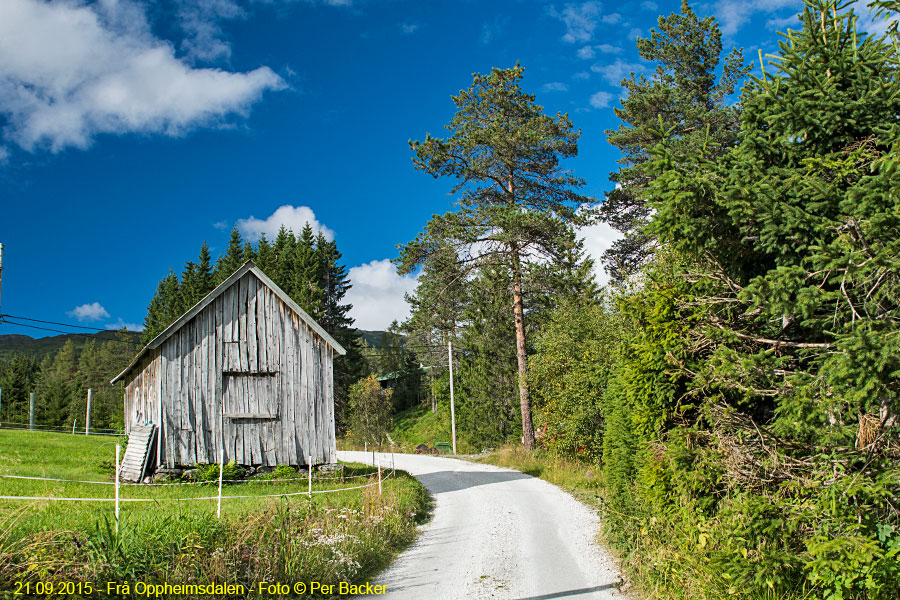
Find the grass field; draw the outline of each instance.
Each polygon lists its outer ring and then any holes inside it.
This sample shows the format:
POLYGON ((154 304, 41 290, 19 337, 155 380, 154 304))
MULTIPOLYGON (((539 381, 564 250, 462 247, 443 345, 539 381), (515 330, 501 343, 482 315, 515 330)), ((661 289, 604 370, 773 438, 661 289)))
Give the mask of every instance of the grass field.
MULTIPOLYGON (((216 518, 216 500, 185 500, 189 498, 216 496, 216 484, 159 487, 124 486, 119 489, 121 499, 152 498, 152 502, 122 502, 118 535, 115 531, 114 502, 0 500, 0 596, 11 595, 18 584, 45 581, 91 583, 94 589, 105 590, 106 582, 207 583, 239 583, 251 591, 260 581, 292 583, 299 581, 361 582, 385 565, 415 537, 415 524, 427 514, 427 496, 416 480, 403 474, 383 480, 383 495, 375 485, 361 489, 329 493, 261 498, 307 491, 305 473, 280 472, 278 477, 295 476, 297 481, 266 481, 261 479, 223 487, 222 520, 216 518)), ((10 475, 105 482, 113 481, 116 438, 0 430, 0 476, 10 475)), ((0 495, 83 498, 113 498, 114 485, 0 478, 0 495)), ((346 464, 344 481, 332 474, 316 474, 314 492, 375 483, 372 467, 346 464)))

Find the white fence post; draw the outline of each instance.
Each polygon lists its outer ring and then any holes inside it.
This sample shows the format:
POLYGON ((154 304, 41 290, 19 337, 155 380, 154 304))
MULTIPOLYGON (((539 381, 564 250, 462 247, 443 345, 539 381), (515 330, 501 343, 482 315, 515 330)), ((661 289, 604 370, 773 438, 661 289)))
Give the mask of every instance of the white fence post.
POLYGON ((217 519, 220 519, 221 515, 222 484, 223 480, 224 462, 224 447, 220 447, 220 469, 218 485, 217 512, 217 519))
POLYGON ((379 462, 378 467, 378 485, 379 495, 383 494, 382 493, 382 472, 381 465, 379 462))
POLYGON ((120 473, 120 445, 116 443, 116 456, 115 479, 115 526, 116 534, 118 537, 119 529, 119 514, 120 510, 119 501, 120 473))
POLYGON ((312 498, 312 466, 311 461, 310 459, 310 463, 308 466, 308 495, 311 500, 312 498))

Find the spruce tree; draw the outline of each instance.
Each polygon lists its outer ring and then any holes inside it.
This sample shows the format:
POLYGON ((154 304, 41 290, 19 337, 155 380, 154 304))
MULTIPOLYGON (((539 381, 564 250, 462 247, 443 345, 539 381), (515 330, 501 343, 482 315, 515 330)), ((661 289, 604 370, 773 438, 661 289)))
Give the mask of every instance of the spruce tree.
POLYGON ((222 282, 235 272, 246 260, 242 239, 236 225, 231 232, 228 246, 224 255, 220 256, 216 264, 215 273, 217 284, 222 282))
POLYGON ((628 93, 615 113, 624 122, 617 129, 606 131, 608 142, 621 150, 620 169, 609 176, 615 186, 601 206, 601 218, 625 236, 604 253, 604 262, 609 273, 616 280, 624 279, 646 261, 653 249, 653 238, 645 228, 651 211, 653 171, 648 168, 652 150, 658 141, 658 128, 671 133, 673 142, 686 149, 696 150, 703 146, 711 157, 723 155, 735 142, 738 129, 739 106, 728 106, 728 99, 750 68, 742 66, 741 50, 735 49, 727 56, 717 77, 722 51, 721 34, 714 17, 699 18, 684 0, 680 11, 658 19, 658 29, 652 29, 649 38, 637 38, 637 49, 642 58, 656 63, 656 69, 649 77, 633 73, 621 83, 628 93))

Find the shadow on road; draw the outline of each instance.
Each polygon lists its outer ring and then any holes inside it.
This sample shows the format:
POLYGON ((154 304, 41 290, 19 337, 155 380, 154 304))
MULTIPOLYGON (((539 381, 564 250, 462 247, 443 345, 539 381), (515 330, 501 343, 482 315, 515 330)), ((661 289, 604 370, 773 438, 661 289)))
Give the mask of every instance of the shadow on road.
POLYGON ((526 597, 517 599, 518 600, 548 600, 578 596, 615 588, 615 584, 607 584, 599 586, 570 590, 535 596, 526 597))
POLYGON ((488 485, 523 479, 532 479, 532 477, 519 472, 471 471, 439 471, 415 476, 432 494, 438 494, 456 491, 484 485, 488 485))

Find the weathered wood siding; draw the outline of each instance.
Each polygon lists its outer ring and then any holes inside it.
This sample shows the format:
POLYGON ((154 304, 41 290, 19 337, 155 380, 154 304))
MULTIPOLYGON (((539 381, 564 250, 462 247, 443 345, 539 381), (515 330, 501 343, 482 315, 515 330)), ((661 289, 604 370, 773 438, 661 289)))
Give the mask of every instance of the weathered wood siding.
POLYGON ((247 465, 314 464, 335 462, 333 387, 333 357, 331 347, 252 273, 248 272, 175 332, 160 347, 139 364, 126 388, 126 424, 152 422, 160 425, 160 464, 171 466, 218 462, 220 448, 224 446, 225 460, 247 465), (159 417, 159 398, 163 399, 162 423, 159 417))

